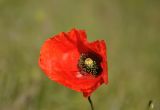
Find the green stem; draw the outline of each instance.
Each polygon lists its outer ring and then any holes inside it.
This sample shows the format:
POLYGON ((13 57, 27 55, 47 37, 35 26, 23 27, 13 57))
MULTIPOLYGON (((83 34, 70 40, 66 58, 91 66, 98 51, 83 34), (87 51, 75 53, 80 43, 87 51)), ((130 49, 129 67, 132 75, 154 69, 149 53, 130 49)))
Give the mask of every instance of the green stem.
POLYGON ((90 96, 89 95, 88 100, 89 101, 91 108, 91 110, 94 110, 93 104, 90 96))

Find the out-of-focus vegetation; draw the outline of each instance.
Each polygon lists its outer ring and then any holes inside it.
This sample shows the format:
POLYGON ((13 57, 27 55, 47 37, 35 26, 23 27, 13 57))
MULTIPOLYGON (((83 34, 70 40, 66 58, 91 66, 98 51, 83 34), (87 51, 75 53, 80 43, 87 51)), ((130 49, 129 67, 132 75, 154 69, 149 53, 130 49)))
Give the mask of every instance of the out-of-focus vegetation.
POLYGON ((151 99, 155 105, 155 110, 160 109, 160 28, 160 1, 158 0, 110 0, 47 0, 43 1, 35 0, 0 0, 0 110, 91 110, 88 101, 82 97, 82 94, 78 93, 51 81, 47 78, 39 68, 37 63, 38 61, 40 47, 47 38, 62 31, 68 31, 72 28, 86 29, 88 35, 88 39, 91 41, 98 39, 103 39, 107 40, 109 69, 109 85, 103 85, 92 94, 92 99, 95 106, 95 110, 147 110, 148 103, 151 99))

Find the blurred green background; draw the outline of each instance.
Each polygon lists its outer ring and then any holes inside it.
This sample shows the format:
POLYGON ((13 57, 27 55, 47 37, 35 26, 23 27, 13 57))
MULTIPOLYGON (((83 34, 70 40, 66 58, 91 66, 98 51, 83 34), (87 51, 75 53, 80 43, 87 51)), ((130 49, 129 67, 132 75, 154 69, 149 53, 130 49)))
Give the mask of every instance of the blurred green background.
POLYGON ((104 85, 97 89, 92 95, 92 99, 95 106, 95 110, 147 110, 149 100, 153 100, 156 110, 160 109, 160 59, 159 61, 160 53, 160 0, 77 0, 47 0, 43 1, 35 0, 0 0, 0 110, 90 110, 90 106, 87 99, 83 98, 82 94, 71 90, 56 83, 54 83, 45 76, 38 66, 38 60, 40 48, 46 39, 62 31, 68 31, 73 28, 83 29, 87 30, 88 38, 91 42, 97 39, 106 39, 108 51, 109 75, 109 85, 104 85))

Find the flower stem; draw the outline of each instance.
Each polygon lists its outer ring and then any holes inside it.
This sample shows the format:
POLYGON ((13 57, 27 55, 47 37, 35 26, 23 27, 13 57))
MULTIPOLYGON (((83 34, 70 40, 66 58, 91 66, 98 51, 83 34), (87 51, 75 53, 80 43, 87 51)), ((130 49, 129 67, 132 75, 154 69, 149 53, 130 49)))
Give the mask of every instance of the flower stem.
POLYGON ((154 104, 152 100, 150 100, 148 104, 148 110, 153 110, 154 108, 154 104))
POLYGON ((91 110, 94 110, 93 104, 90 96, 89 95, 88 100, 89 101, 91 108, 91 110))

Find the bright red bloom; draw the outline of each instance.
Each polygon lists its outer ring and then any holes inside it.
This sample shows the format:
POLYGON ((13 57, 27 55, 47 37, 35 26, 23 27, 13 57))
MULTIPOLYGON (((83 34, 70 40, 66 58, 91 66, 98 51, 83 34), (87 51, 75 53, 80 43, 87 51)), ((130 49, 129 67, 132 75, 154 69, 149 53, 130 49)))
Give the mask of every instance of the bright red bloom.
POLYGON ((99 40, 92 42, 91 43, 87 41, 87 37, 85 32, 86 31, 73 29, 69 32, 65 33, 63 32, 59 34, 54 36, 46 41, 43 45, 40 52, 39 65, 46 74, 50 79, 63 85, 79 92, 83 92, 83 95, 86 97, 90 96, 93 91, 103 83, 108 83, 108 70, 107 65, 106 50, 106 46, 104 41, 103 40, 99 41, 99 40))

